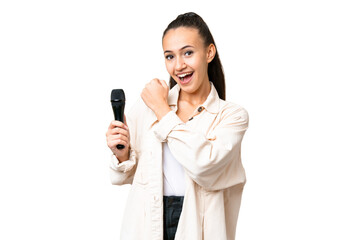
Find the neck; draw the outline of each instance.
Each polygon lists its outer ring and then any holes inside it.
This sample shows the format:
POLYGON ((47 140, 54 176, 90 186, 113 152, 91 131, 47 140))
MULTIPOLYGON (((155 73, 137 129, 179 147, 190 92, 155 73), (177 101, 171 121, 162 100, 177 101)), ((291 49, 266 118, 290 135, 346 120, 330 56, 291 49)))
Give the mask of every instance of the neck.
POLYGON ((203 103, 207 98, 210 93, 211 89, 211 85, 209 80, 207 80, 194 92, 190 93, 183 91, 180 89, 179 101, 184 101, 194 106, 197 106, 203 103))

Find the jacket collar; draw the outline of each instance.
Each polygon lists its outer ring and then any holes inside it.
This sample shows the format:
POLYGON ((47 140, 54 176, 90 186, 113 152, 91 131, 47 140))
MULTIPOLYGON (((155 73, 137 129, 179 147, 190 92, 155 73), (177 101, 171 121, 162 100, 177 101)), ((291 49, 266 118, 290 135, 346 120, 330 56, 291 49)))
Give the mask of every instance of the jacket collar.
MULTIPOLYGON (((221 99, 219 97, 216 89, 211 81, 210 82, 211 86, 211 90, 207 98, 204 103, 198 106, 198 107, 202 106, 206 111, 210 113, 215 114, 219 112, 220 103, 221 99)), ((177 84, 171 89, 170 90, 168 96, 168 104, 171 108, 172 110, 176 112, 177 110, 177 104, 180 90, 180 86, 177 84)), ((154 112, 152 110, 151 113, 150 127, 152 126, 158 121, 156 116, 154 112)))
MULTIPOLYGON (((207 98, 204 103, 198 106, 199 107, 201 106, 206 110, 211 113, 215 114, 219 112, 220 100, 216 89, 211 81, 210 82, 211 86, 211 90, 207 98)), ((177 104, 180 90, 180 86, 177 84, 170 90, 168 97, 168 102, 169 106, 173 106, 176 112, 177 110, 177 104)))

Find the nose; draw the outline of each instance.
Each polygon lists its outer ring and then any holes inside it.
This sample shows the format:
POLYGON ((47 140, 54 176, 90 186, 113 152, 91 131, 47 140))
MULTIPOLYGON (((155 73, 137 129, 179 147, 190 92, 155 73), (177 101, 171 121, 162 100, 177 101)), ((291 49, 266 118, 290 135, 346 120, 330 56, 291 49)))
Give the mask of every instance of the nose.
POLYGON ((185 68, 186 66, 184 60, 180 57, 178 57, 176 61, 176 65, 175 67, 177 71, 179 71, 185 68))

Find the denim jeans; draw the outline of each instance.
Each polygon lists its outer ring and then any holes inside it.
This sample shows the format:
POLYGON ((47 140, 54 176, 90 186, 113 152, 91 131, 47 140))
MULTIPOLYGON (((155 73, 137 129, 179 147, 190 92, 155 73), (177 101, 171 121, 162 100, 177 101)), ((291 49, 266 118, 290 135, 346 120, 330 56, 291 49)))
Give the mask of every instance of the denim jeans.
POLYGON ((175 238, 175 234, 177 229, 178 223, 182 209, 183 202, 184 198, 184 196, 163 196, 163 203, 164 209, 163 222, 164 240, 172 240, 175 238))

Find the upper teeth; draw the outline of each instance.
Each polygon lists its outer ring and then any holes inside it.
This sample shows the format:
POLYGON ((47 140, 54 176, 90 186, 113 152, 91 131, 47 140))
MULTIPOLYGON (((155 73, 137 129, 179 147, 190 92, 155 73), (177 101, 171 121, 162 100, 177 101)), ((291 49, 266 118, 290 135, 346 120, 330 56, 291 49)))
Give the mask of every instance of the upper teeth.
POLYGON ((180 77, 182 78, 192 73, 185 73, 177 76, 180 77))

